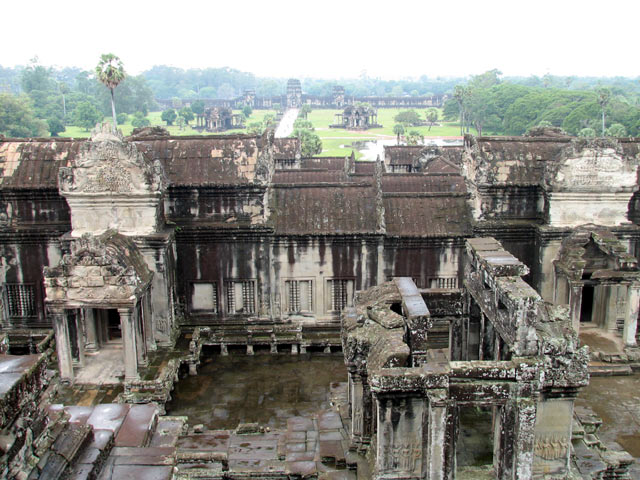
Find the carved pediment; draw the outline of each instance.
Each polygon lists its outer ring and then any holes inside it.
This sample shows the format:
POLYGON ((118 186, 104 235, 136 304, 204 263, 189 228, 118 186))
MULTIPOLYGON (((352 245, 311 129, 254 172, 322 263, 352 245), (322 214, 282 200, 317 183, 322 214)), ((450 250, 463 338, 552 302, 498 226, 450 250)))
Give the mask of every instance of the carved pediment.
POLYGON ((635 158, 625 158, 621 147, 615 140, 603 139, 587 140, 579 138, 563 149, 558 163, 548 165, 546 179, 547 187, 553 190, 566 191, 604 191, 608 192, 619 191, 635 191, 637 184, 637 171, 638 163, 635 158))
POLYGON ((57 303, 90 304, 116 302, 132 302, 150 285, 153 276, 136 245, 129 238, 112 231, 108 231, 98 236, 86 234, 70 243, 70 251, 64 255, 57 267, 44 267, 45 286, 47 301, 57 303))
POLYGON ((69 166, 61 168, 59 174, 59 186, 62 194, 94 194, 98 193, 110 195, 145 194, 161 193, 165 189, 166 181, 162 166, 158 160, 151 162, 139 151, 134 144, 124 141, 121 133, 113 134, 106 123, 94 130, 90 141, 83 143, 77 156, 72 159, 69 166))

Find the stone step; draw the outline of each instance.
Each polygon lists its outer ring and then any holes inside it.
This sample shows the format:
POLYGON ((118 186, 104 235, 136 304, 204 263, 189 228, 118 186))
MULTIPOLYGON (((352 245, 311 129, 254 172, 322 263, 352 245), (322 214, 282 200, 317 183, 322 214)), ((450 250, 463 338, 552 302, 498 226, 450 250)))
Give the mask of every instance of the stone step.
POLYGON ((608 364, 604 365, 589 365, 589 371, 590 375, 594 377, 601 376, 619 376, 632 375, 633 371, 629 364, 608 364))
POLYGON ((53 443, 50 450, 46 454, 42 456, 37 466, 31 473, 31 477, 49 480, 53 480, 65 478, 69 470, 76 462, 92 439, 91 428, 85 424, 71 423, 67 423, 53 443))
POLYGON ((180 435, 186 433, 185 430, 187 422, 187 417, 167 417, 158 417, 157 423, 154 431, 149 443, 149 446, 154 447, 160 447, 175 446, 180 435))
POLYGON ((142 447, 146 446, 150 438, 156 422, 158 414, 158 407, 152 404, 144 404, 140 405, 132 405, 124 419, 120 428, 115 437, 115 446, 120 447, 142 447))

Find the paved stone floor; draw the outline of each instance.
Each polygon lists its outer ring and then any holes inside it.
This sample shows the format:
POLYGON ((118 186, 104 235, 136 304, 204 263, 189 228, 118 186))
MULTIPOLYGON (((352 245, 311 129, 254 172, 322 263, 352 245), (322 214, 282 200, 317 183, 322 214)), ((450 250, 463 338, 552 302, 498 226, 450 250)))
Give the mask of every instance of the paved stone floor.
POLYGON ((591 351, 598 351, 610 354, 622 353, 624 350, 624 346, 621 337, 612 332, 608 332, 599 327, 594 324, 588 323, 582 323, 581 325, 579 337, 582 345, 588 345, 591 351))
POLYGON ((213 356, 203 359, 198 375, 183 378, 178 381, 172 394, 172 400, 165 406, 168 415, 187 415, 191 425, 202 424, 211 430, 224 429, 232 430, 240 423, 256 422, 270 428, 287 428, 287 418, 299 416, 308 416, 331 406, 330 390, 332 383, 347 381, 347 374, 342 353, 330 354, 273 355, 269 354, 250 356, 243 355, 213 356))
POLYGON ((640 373, 629 376, 592 377, 589 386, 581 391, 576 402, 576 408, 584 405, 589 407, 604 421, 597 434, 602 442, 615 442, 637 459, 634 468, 635 473, 640 477, 640 373))
POLYGON ((124 377, 124 364, 122 344, 108 344, 96 353, 90 354, 85 354, 85 365, 81 368, 74 367, 75 383, 79 385, 85 384, 102 385, 116 384, 121 383, 124 377))

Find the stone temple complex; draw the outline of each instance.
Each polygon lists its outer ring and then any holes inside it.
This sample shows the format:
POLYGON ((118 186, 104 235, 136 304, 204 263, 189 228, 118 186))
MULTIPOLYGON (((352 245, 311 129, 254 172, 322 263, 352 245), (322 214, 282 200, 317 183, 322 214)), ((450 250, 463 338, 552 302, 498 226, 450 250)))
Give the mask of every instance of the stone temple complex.
MULTIPOLYGON (((629 373, 640 364, 637 321, 640 298, 640 199, 637 194, 640 139, 576 139, 542 129, 526 137, 465 137, 462 146, 387 146, 384 158, 364 163, 352 157, 302 158, 297 139, 244 135, 172 137, 161 128, 143 129, 126 138, 98 126, 90 139, 0 139, 0 206, 2 333, 0 340, 0 468, 3 478, 30 479, 303 479, 638 479, 633 457, 618 444, 598 439, 599 418, 575 403, 593 374, 629 373), (167 415, 166 406, 183 378, 198 374, 208 360, 239 352, 295 355, 342 352, 347 374, 331 383, 332 402, 312 416, 292 415, 281 429, 247 422, 226 430, 210 430, 185 416, 167 415), (615 354, 583 343, 600 337, 619 347, 615 354)), ((298 85, 291 84, 292 102, 304 101, 298 85)))

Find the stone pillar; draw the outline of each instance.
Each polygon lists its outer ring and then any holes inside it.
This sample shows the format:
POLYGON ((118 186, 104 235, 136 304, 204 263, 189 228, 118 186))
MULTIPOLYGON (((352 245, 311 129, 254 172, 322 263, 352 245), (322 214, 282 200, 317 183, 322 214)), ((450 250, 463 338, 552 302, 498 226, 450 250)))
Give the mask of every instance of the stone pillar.
POLYGON ((636 342, 637 322, 639 310, 640 296, 640 284, 635 283, 630 285, 627 290, 627 297, 626 312, 623 333, 623 339, 625 346, 635 346, 636 342))
POLYGON ((425 419, 426 425, 422 428, 427 430, 426 444, 423 448, 423 461, 424 463, 423 474, 426 473, 426 479, 431 480, 444 480, 452 477, 452 465, 450 461, 451 455, 450 456, 451 438, 447 434, 449 430, 448 417, 448 409, 449 405, 447 391, 443 389, 435 389, 427 391, 428 403, 428 413, 425 419))
POLYGON ((570 308, 570 313, 572 326, 578 334, 580 330, 580 318, 582 302, 582 296, 583 282, 570 282, 569 304, 570 308))
POLYGON ((118 309, 118 311, 120 318, 123 344, 125 368, 125 380, 134 380, 138 378, 137 336, 135 330, 134 318, 132 309, 128 309, 118 309))
POLYGON ((142 304, 141 302, 132 310, 133 323, 136 339, 136 350, 138 365, 141 366, 146 366, 147 364, 146 352, 145 333, 143 330, 143 317, 142 304))
POLYGON ((537 289, 544 300, 549 302, 553 302, 555 287, 555 267, 553 261, 556 259, 561 247, 561 239, 540 239, 541 243, 540 248, 538 266, 539 272, 536 279, 537 289))
POLYGON ((611 283, 605 284, 606 292, 606 297, 607 303, 604 321, 604 327, 607 331, 616 333, 617 329, 617 284, 611 283))
POLYGON ((70 326, 70 328, 75 328, 75 333, 76 347, 78 350, 78 355, 77 364, 81 367, 85 365, 84 349, 85 341, 84 331, 82 323, 81 310, 75 310, 68 311, 67 314, 69 322, 73 322, 70 326))
POLYGON ((86 352, 90 353, 98 351, 99 345, 97 325, 97 317, 93 308, 86 308, 82 310, 84 316, 84 320, 86 335, 86 339, 85 348, 86 352))
POLYGON ((378 409, 377 452, 376 473, 375 478, 411 480, 417 480, 422 478, 423 462, 423 426, 424 398, 415 396, 400 397, 396 395, 388 396, 379 393, 376 398, 378 409))
POLYGON ((571 444, 574 397, 560 397, 558 398, 543 398, 538 402, 535 421, 533 456, 533 464, 532 469, 535 476, 540 478, 544 475, 554 478, 565 478, 570 469, 571 453, 571 444))
POLYGON ((523 399, 511 399, 500 409, 494 432, 494 469, 496 473, 496 478, 502 480, 530 480, 532 476, 534 436, 536 417, 536 409, 535 402, 529 398, 523 399))
POLYGON ((55 331, 57 356, 61 380, 64 382, 73 382, 74 377, 68 320, 65 310, 60 309, 50 310, 50 314, 55 331))

